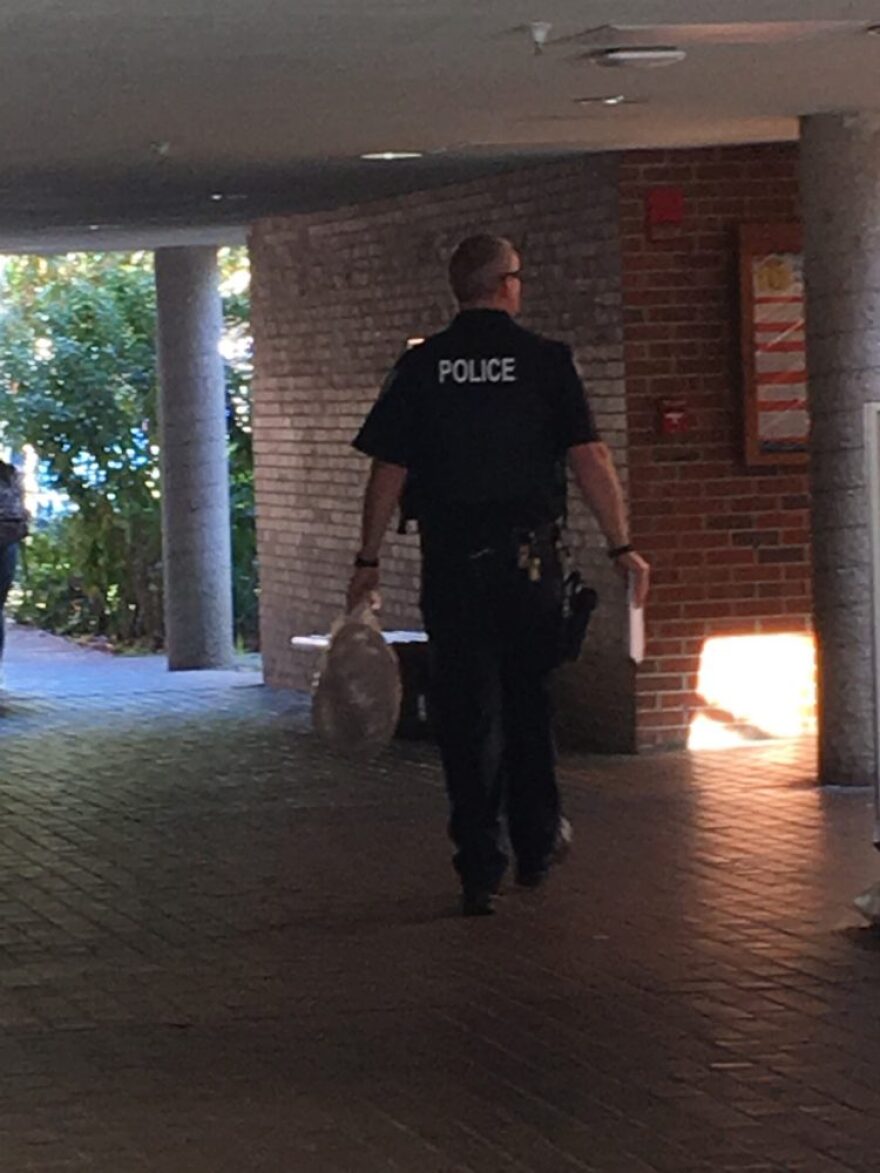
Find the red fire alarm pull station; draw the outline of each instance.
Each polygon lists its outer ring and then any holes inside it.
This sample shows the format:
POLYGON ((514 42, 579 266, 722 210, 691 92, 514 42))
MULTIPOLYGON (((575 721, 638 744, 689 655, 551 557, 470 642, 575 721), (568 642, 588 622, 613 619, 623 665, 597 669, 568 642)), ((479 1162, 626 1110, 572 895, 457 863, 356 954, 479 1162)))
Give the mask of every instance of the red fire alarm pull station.
POLYGON ((689 421, 685 401, 681 399, 666 399, 659 402, 659 431, 662 436, 671 436, 682 435, 688 431, 689 421))
POLYGON ((684 220, 684 191, 678 187, 657 187, 649 190, 646 197, 646 223, 648 236, 652 240, 661 239, 665 236, 676 235, 684 220))

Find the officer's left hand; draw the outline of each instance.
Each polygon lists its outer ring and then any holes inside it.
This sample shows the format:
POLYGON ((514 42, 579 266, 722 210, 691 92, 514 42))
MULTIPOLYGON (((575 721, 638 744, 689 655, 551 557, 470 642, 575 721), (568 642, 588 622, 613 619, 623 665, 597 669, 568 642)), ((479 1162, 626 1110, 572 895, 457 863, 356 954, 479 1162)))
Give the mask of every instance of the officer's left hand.
POLYGON ((632 551, 615 559, 616 569, 626 577, 632 584, 632 602, 637 607, 644 607, 648 595, 650 578, 650 566, 637 552, 632 551))
POLYGON ((352 575, 347 592, 347 607, 350 614, 360 603, 370 600, 370 596, 375 595, 378 599, 379 577, 379 568, 367 567, 365 568, 356 568, 352 575))

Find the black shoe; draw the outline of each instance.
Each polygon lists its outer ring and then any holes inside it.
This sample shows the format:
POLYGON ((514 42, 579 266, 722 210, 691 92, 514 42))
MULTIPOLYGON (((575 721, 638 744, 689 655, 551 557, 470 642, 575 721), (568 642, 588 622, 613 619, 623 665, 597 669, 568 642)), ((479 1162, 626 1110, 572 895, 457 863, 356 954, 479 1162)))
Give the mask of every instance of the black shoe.
POLYGON ((490 916, 495 914, 493 894, 489 889, 475 889, 465 888, 462 893, 462 915, 466 917, 490 916))
POLYGON ((538 888, 548 876, 549 867, 562 862, 570 852, 573 841, 573 831, 570 821, 565 817, 561 815, 558 825, 552 849, 546 866, 538 867, 518 867, 516 874, 516 883, 521 887, 532 889, 538 888))
POLYGON ((571 823, 565 816, 561 816, 558 825, 551 858, 552 863, 559 863, 563 861, 572 849, 574 835, 571 823))

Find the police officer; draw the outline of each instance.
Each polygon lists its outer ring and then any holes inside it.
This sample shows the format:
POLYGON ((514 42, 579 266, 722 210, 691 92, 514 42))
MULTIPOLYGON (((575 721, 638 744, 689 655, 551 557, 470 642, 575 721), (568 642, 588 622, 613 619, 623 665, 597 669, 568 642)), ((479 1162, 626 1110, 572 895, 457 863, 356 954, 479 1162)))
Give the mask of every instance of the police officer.
POLYGON ((465 915, 489 915, 508 860, 502 845, 502 811, 515 858, 518 884, 538 886, 570 837, 570 828, 560 812, 548 682, 557 658, 562 586, 556 527, 565 510, 565 456, 607 539, 611 559, 632 581, 637 603, 645 602, 649 566, 631 547, 622 493, 607 447, 601 442, 568 347, 525 330, 513 321, 520 308, 523 274, 519 256, 509 241, 485 234, 464 239, 450 260, 450 281, 461 310, 448 328, 405 354, 395 366, 353 445, 373 459, 364 500, 362 542, 347 595, 350 607, 379 587, 379 547, 405 487, 418 519, 422 552, 422 610, 432 650, 432 706, 451 807, 450 829, 465 915))

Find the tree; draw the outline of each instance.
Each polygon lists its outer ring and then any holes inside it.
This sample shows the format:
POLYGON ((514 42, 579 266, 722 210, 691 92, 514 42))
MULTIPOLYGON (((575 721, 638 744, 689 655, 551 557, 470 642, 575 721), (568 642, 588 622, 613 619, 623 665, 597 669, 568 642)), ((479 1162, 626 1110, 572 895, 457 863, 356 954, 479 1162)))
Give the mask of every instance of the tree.
MULTIPOLYGON (((104 634, 116 642, 162 645, 160 489, 156 427, 155 297, 151 253, 128 254, 80 254, 6 259, 0 278, 0 419, 5 421, 6 439, 18 445, 31 444, 38 454, 47 480, 70 500, 70 512, 36 531, 28 552, 23 616, 57 631, 104 634)), ((250 445, 239 440, 249 432, 247 301, 245 287, 232 281, 230 308, 233 332, 240 337, 233 363, 236 378, 230 399, 237 473, 243 481, 236 504, 240 526, 253 525, 250 445)), ((223 257, 227 285, 237 268, 247 270, 241 252, 223 257)), ((251 554, 250 585, 254 587, 251 554)))

